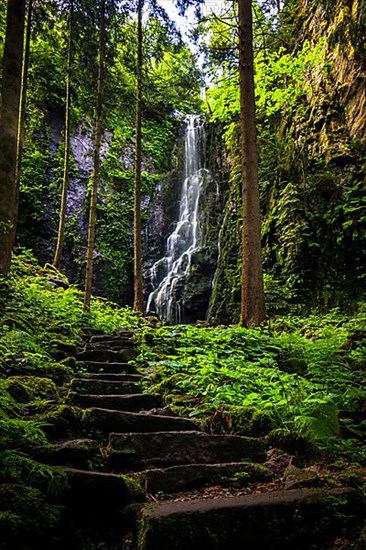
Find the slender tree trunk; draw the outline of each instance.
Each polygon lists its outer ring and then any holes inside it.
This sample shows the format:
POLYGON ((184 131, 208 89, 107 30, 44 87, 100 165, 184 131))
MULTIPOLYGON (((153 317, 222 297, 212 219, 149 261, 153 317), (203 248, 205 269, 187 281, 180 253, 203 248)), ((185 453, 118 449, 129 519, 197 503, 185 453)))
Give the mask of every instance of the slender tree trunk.
POLYGON ((16 182, 18 133, 21 98, 22 68, 25 19, 25 0, 8 0, 6 36, 5 41, 3 63, 3 73, 1 95, 0 122, 0 274, 7 274, 10 268, 13 239, 13 231, 16 221, 14 217, 16 209, 16 182))
POLYGON ((100 155, 102 132, 102 116, 104 93, 104 76, 105 54, 105 1, 102 0, 100 8, 99 58, 98 65, 97 103, 96 108, 95 135, 92 181, 89 218, 86 264, 85 289, 84 300, 84 310, 88 311, 90 307, 93 273, 93 261, 95 238, 97 210, 97 196, 100 167, 100 155))
POLYGON ((64 157, 63 176, 59 222, 58 235, 55 254, 53 262, 54 267, 59 269, 62 256, 66 220, 67 200, 67 196, 69 185, 70 157, 71 149, 70 143, 71 129, 71 125, 70 121, 71 117, 71 79, 73 47, 72 31, 73 25, 73 0, 70 0, 69 5, 68 45, 67 62, 66 90, 65 113, 64 148, 64 157))
POLYGON ((258 154, 255 105, 253 55, 252 4, 251 0, 239 0, 239 63, 240 85, 240 109, 241 117, 240 121, 242 161, 242 186, 243 218, 242 241, 241 324, 249 328, 260 325, 265 317, 265 312, 262 265, 261 256, 261 229, 258 176, 258 154))
POLYGON ((135 158, 135 176, 134 199, 134 309, 141 312, 144 312, 142 269, 142 255, 141 232, 141 186, 142 138, 141 132, 142 118, 141 112, 142 90, 142 65, 143 61, 142 42, 143 38, 142 33, 142 20, 143 0, 138 0, 138 27, 137 38, 138 42, 137 53, 137 82, 136 105, 136 134, 135 139, 136 143, 135 158))
POLYGON ((17 157, 15 183, 16 199, 15 201, 13 217, 14 223, 12 231, 12 248, 15 246, 16 234, 19 205, 20 184, 21 172, 21 165, 23 153, 25 128, 26 105, 28 85, 28 75, 30 52, 30 47, 33 7, 33 0, 28 0, 28 4, 26 22, 25 41, 23 61, 20 107, 17 143, 17 157))

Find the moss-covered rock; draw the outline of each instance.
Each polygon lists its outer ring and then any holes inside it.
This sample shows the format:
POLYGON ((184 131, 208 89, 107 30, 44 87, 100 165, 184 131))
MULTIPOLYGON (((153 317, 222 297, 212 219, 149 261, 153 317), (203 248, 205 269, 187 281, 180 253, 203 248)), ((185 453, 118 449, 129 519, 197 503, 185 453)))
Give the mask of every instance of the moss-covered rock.
POLYGON ((58 514, 57 509, 50 505, 43 494, 38 490, 24 485, 10 484, 2 484, 0 487, 0 522, 1 542, 10 545, 5 548, 20 548, 22 544, 26 542, 32 547, 32 542, 39 537, 47 532, 50 528, 54 527, 58 520, 58 514))
POLYGON ((31 418, 44 424, 44 430, 49 437, 63 437, 72 434, 79 428, 83 413, 82 410, 76 407, 65 405, 53 405, 49 406, 45 406, 31 416, 31 418))
POLYGON ((28 403, 35 400, 58 400, 58 391, 54 381, 50 380, 49 378, 33 376, 15 376, 7 379, 7 389, 11 396, 17 401, 21 403, 28 403))
POLYGON ((228 432, 253 437, 261 437, 267 435, 270 431, 274 429, 275 425, 274 421, 268 413, 255 407, 246 406, 226 405, 223 409, 211 416, 206 422, 209 428, 212 433, 228 432))
POLYGON ((290 454, 295 456, 300 460, 305 462, 309 459, 319 457, 320 451, 314 444, 304 437, 293 431, 283 428, 278 428, 271 431, 266 437, 266 441, 269 446, 274 448, 278 448, 290 454))

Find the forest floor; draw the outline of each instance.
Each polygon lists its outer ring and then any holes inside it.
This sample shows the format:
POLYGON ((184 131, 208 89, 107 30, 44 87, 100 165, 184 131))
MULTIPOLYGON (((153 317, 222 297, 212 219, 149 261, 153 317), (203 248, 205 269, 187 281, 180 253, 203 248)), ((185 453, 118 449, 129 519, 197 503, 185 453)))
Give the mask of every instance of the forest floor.
MULTIPOLYGON (((173 512, 183 519, 187 513, 194 523, 194 513, 189 507, 192 502, 220 502, 231 518, 253 504, 250 499, 269 493, 275 501, 285 490, 299 508, 297 491, 349 491, 341 498, 353 511, 339 511, 338 517, 357 517, 350 536, 346 527, 320 548, 366 548, 360 515, 366 484, 366 390, 365 383, 366 345, 366 312, 362 306, 350 316, 336 310, 323 315, 277 317, 261 329, 251 331, 235 327, 185 326, 163 326, 154 318, 145 318, 102 300, 94 299, 89 314, 83 312, 80 292, 50 267, 40 268, 28 253, 14 259, 12 274, 1 287, 0 302, 1 325, 0 340, 0 526, 4 542, 0 541, 0 549, 42 547, 43 542, 53 536, 53 548, 59 548, 55 534, 62 524, 72 491, 84 494, 88 478, 74 470, 97 472, 96 492, 89 497, 93 503, 103 483, 109 483, 110 504, 113 508, 115 491, 125 494, 125 504, 146 500, 150 504, 142 518, 144 528, 138 542, 140 548, 163 548, 159 529, 165 529, 161 514, 170 520, 173 512), (196 448, 202 463, 202 447, 187 441, 220 442, 222 459, 214 454, 198 472, 196 459, 190 455, 185 462, 194 466, 189 469, 158 457, 157 475, 137 475, 143 464, 130 469, 118 466, 118 460, 133 460, 123 452, 126 441, 117 433, 142 433, 141 421, 163 435, 156 448, 184 455, 181 436, 166 435, 165 431, 186 432, 186 447, 196 448), (98 334, 113 334, 121 344, 119 350, 107 345, 105 362, 125 366, 101 368, 84 355, 93 339, 92 348, 98 348, 98 334), (259 442, 257 452, 245 469, 237 466, 238 456, 225 455, 226 440, 231 453, 235 443, 259 442), (107 353, 123 353, 123 362, 115 363, 107 353), (134 429, 127 429, 122 422, 134 422, 134 429), (69 470, 56 467, 62 460, 69 470), (231 463, 224 476, 221 466, 231 463), (129 477, 116 479, 115 472, 129 477), (118 467, 110 464, 113 454, 118 467), (188 481, 176 479, 184 474, 188 481), (174 489, 168 490, 172 478, 174 489), (77 442, 69 447, 64 442, 77 442)), ((140 436, 128 440, 143 452, 153 448, 151 434, 146 444, 140 436)), ((83 531, 84 542, 78 548, 94 548, 83 531)), ((208 504, 204 513, 206 518, 218 512, 208 504)), ((198 537, 189 544, 191 550, 203 541, 198 537)), ((91 511, 84 498, 81 508, 91 511)), ((114 548, 111 542, 97 548, 114 548)), ((130 517, 133 524, 137 517, 131 510, 130 517)), ((179 539, 179 527, 171 532, 179 539)), ((306 499, 316 498, 306 492, 306 499)), ((129 546, 127 535, 123 548, 129 546)))

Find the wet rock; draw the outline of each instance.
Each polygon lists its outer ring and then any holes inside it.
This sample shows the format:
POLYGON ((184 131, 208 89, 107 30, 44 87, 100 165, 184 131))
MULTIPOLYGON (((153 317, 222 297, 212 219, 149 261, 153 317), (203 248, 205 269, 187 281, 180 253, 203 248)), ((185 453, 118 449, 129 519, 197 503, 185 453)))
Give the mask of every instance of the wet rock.
MULTIPOLYGON (((237 436, 221 435, 209 435, 205 433, 196 431, 162 432, 164 431, 154 433, 129 433, 123 434, 111 433, 109 439, 110 459, 113 464, 123 464, 132 468, 152 466, 164 466, 195 463, 204 464, 245 460, 263 460, 265 456, 263 443, 256 439, 237 436)), ((175 422, 182 419, 170 419, 175 422)), ((146 420, 153 418, 146 415, 146 420)))
POLYGON ((142 509, 139 538, 139 550, 201 550, 208 547, 217 550, 239 550, 243 548, 270 548, 274 550, 306 550, 311 547, 320 549, 324 547, 324 541, 331 535, 342 530, 345 525, 354 521, 353 514, 360 516, 363 512, 358 495, 353 491, 340 489, 331 491, 305 490, 280 491, 264 494, 206 500, 195 500, 184 502, 174 502, 145 505, 142 509))

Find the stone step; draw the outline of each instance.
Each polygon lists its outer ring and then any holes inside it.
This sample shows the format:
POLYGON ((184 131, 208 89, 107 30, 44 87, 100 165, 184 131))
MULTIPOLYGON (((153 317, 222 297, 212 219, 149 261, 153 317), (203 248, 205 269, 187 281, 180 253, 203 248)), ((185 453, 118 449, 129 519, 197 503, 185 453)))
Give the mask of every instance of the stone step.
MULTIPOLYGON (((97 380, 102 380, 118 382, 135 382, 137 383, 143 379, 143 377, 141 374, 109 373, 90 373, 89 378, 97 380)), ((85 378, 85 373, 79 377, 81 378, 85 378)), ((109 365, 111 364, 106 364, 109 365)))
POLYGON ((114 529, 118 526, 122 527, 123 517, 122 513, 125 507, 132 503, 144 501, 144 495, 137 484, 131 484, 121 476, 108 473, 89 471, 66 467, 60 467, 68 476, 68 487, 63 497, 65 509, 62 514, 75 522, 75 527, 79 528, 80 524, 84 527, 94 529, 100 527, 104 530, 109 526, 114 529))
POLYGON ((256 481, 270 481, 273 475, 270 469, 263 465, 249 462, 235 462, 233 463, 205 464, 193 464, 173 466, 167 468, 151 469, 139 472, 137 478, 146 491, 151 494, 160 492, 167 493, 171 493, 209 485, 218 485, 239 488, 248 483, 256 481))
POLYGON ((92 373, 120 374, 136 374, 136 367, 126 362, 117 362, 95 361, 83 361, 87 370, 92 373))
POLYGON ((50 444, 47 448, 39 450, 36 454, 37 459, 52 465, 61 465, 78 468, 87 468, 91 460, 95 461, 102 460, 98 442, 92 439, 83 439, 72 439, 57 441, 50 444))
POLYGON ((71 396, 71 403, 84 408, 92 408, 92 407, 122 411, 134 412, 153 409, 162 405, 161 398, 148 394, 143 394, 120 395, 102 395, 80 394, 75 394, 71 396))
POLYGON ((128 381, 125 382, 117 381, 104 380, 92 378, 76 378, 71 380, 70 387, 71 391, 83 394, 106 395, 121 395, 137 393, 141 390, 140 384, 134 382, 128 381))
POLYGON ((121 338, 115 339, 117 338, 110 337, 109 339, 105 339, 97 341, 93 341, 93 339, 85 344, 84 350, 88 350, 88 351, 96 349, 98 350, 101 349, 106 350, 110 349, 116 351, 123 349, 136 348, 136 344, 132 339, 126 338, 121 338))
POLYGON ((134 343, 134 332, 130 331, 126 331, 120 333, 116 335, 106 334, 93 335, 89 340, 90 343, 95 344, 115 342, 125 341, 134 343))
MULTIPOLYGON (((264 461, 266 456, 263 442, 254 438, 226 435, 210 435, 202 432, 192 431, 176 431, 170 430, 171 434, 164 432, 164 427, 154 433, 111 433, 109 437, 109 443, 108 447, 110 451, 109 462, 112 468, 117 469, 120 465, 124 467, 128 466, 132 469, 148 467, 155 467, 197 463, 198 464, 213 464, 221 462, 234 462, 246 460, 264 461)), ((147 430, 135 430, 142 432, 147 432, 147 430)))
POLYGON ((138 353, 137 349, 132 348, 122 349, 117 351, 109 349, 103 349, 96 348, 88 350, 82 351, 77 354, 77 360, 85 362, 115 362, 124 363, 129 361, 135 357, 138 353))
POLYGON ((194 500, 183 502, 172 502, 144 505, 142 509, 138 537, 138 550, 200 550, 208 548, 215 550, 240 550, 245 549, 298 550, 319 549, 327 547, 326 539, 339 533, 353 514, 360 515, 360 498, 353 490, 337 489, 329 490, 278 491, 264 494, 249 495, 208 500, 194 500))
POLYGON ((117 432, 121 433, 142 432, 179 431, 194 430, 195 426, 191 421, 179 417, 152 415, 141 413, 125 412, 100 408, 86 409, 83 424, 86 433, 95 433, 95 431, 106 433, 117 432))

